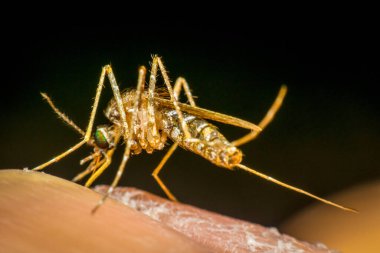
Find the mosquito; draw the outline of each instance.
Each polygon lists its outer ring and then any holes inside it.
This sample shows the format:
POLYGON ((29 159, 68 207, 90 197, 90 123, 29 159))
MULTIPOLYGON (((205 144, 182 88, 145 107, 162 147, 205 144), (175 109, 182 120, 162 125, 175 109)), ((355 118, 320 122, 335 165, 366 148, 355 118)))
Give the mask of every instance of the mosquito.
POLYGON ((119 143, 123 142, 125 145, 123 157, 112 183, 108 190, 92 210, 93 213, 102 205, 118 184, 131 155, 137 155, 144 150, 149 154, 156 150, 162 150, 169 138, 173 143, 166 154, 151 174, 170 200, 176 201, 176 198, 160 178, 159 174, 165 164, 172 155, 178 146, 199 155, 217 166, 230 170, 239 169, 243 170, 279 185, 318 200, 325 203, 347 211, 356 212, 356 210, 343 206, 322 198, 273 178, 254 169, 241 164, 243 153, 238 147, 255 139, 272 120, 281 106, 287 92, 287 87, 282 85, 276 98, 267 113, 258 125, 249 122, 232 116, 205 109, 197 106, 188 83, 183 77, 179 77, 172 86, 167 72, 161 58, 153 54, 147 91, 145 87, 147 72, 145 67, 141 66, 138 71, 137 88, 121 92, 112 69, 110 65, 105 65, 102 69, 88 125, 85 132, 56 107, 50 97, 44 93, 40 93, 56 114, 83 137, 81 141, 50 160, 32 169, 41 170, 65 157, 87 143, 93 147, 93 153, 80 161, 81 166, 89 161, 89 166, 72 180, 76 182, 91 174, 84 185, 89 188, 93 183, 111 164, 113 155, 119 143), (107 76, 113 92, 113 96, 104 112, 111 124, 97 126, 93 133, 93 126, 99 102, 106 78, 107 76), (219 132, 217 128, 205 120, 210 120, 250 130, 248 134, 236 140, 230 142, 219 132), (160 88, 156 87, 158 72, 160 72, 166 88, 160 88), (187 102, 183 103, 178 100, 183 89, 187 102))

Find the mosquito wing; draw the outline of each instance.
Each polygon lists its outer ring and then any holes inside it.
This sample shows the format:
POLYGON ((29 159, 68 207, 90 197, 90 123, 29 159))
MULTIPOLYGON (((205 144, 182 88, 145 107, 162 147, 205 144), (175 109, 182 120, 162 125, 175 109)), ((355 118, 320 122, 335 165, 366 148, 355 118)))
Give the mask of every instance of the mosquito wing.
MULTIPOLYGON (((194 107, 188 104, 178 102, 179 107, 183 111, 198 117, 215 121, 243 128, 252 130, 258 132, 262 131, 262 128, 252 123, 232 116, 205 109, 200 107, 194 107)), ((161 105, 169 108, 174 109, 174 105, 170 100, 158 97, 153 98, 161 105)))

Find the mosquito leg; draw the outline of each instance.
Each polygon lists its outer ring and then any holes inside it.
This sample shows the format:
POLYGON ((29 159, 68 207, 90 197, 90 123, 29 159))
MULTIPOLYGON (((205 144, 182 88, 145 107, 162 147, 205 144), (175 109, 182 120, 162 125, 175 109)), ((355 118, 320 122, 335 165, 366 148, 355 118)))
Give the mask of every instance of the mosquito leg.
POLYGON ((106 160, 102 161, 101 161, 97 164, 93 164, 91 163, 86 170, 83 171, 77 174, 71 181, 74 182, 78 182, 102 165, 105 161, 106 160))
POLYGON ((173 194, 170 191, 159 177, 158 175, 159 173, 162 169, 164 165, 170 157, 174 152, 178 146, 178 143, 174 143, 170 148, 163 158, 159 164, 155 169, 152 174, 152 175, 155 179, 161 188, 169 198, 169 199, 173 201, 177 201, 177 200, 173 194))
MULTIPOLYGON (((272 121, 275 115, 281 106, 287 92, 287 87, 284 85, 282 85, 278 94, 275 100, 265 116, 261 121, 258 126, 262 128, 263 129, 272 121)), ((244 136, 232 142, 231 143, 236 146, 240 146, 255 139, 259 134, 260 132, 255 131, 251 131, 251 132, 244 136)))
MULTIPOLYGON (((178 201, 175 197, 166 186, 163 182, 158 175, 167 161, 171 156, 174 152, 178 146, 178 143, 174 143, 170 148, 166 154, 158 165, 153 172, 152 175, 155 179, 161 188, 165 193, 168 197, 170 199, 173 201, 178 201)), ((190 91, 189 86, 184 78, 178 78, 174 86, 174 91, 173 91, 175 99, 178 100, 182 87, 183 86, 187 97, 190 104, 195 107, 195 103, 190 91)), ((157 72, 157 64, 153 66, 152 65, 152 69, 151 73, 154 77, 155 79, 157 72), (155 66, 155 69, 153 69, 154 66, 155 66)), ((150 84, 149 90, 150 92, 152 88, 150 84)), ((156 80, 152 78, 151 78, 150 80, 156 80)), ((153 96, 152 98, 152 103, 153 101, 153 96)))
POLYGON ((129 132, 129 129, 126 117, 126 113, 124 107, 121 95, 115 76, 110 65, 106 65, 105 67, 106 73, 110 82, 113 93, 116 103, 118 112, 120 116, 120 119, 122 123, 122 129, 123 135, 125 142, 128 138, 129 132))
MULTIPOLYGON (((129 157, 130 149, 131 142, 133 134, 133 125, 130 132, 128 124, 126 117, 126 114, 123 103, 119 88, 114 74, 110 65, 106 65, 104 68, 106 69, 106 73, 110 82, 113 93, 115 99, 117 104, 117 108, 122 122, 122 131, 123 137, 126 142, 126 148, 125 153, 128 153, 127 158, 125 160, 126 154, 124 154, 122 163, 120 164, 119 169, 109 190, 105 196, 100 200, 93 210, 94 213, 97 208, 101 206, 110 193, 112 193, 113 189, 117 184, 124 170, 127 161, 129 157)), ((133 109, 132 123, 135 124, 138 106, 142 91, 144 82, 141 77, 145 77, 146 70, 143 66, 139 71, 139 78, 137 91, 136 95, 137 99, 135 101, 133 109)), ((111 162, 113 153, 115 148, 113 148, 107 152, 106 159, 104 163, 88 180, 84 186, 89 187, 97 177, 101 175, 111 162)), ((119 140, 121 133, 117 133, 115 139, 115 147, 119 140)))
POLYGON ((182 130, 184 134, 184 137, 185 141, 191 139, 191 136, 189 132, 188 127, 185 121, 184 120, 183 115, 178 104, 178 102, 175 96, 174 95, 173 89, 168 76, 165 68, 160 57, 156 56, 154 56, 152 65, 152 69, 154 65, 158 64, 159 67, 163 77, 164 81, 169 93, 171 98, 171 102, 172 102, 177 113, 179 121, 181 125, 182 130))
POLYGON ((85 132, 79 127, 71 120, 68 117, 68 116, 61 112, 54 104, 51 98, 45 93, 40 92, 41 96, 46 100, 49 105, 58 116, 60 118, 67 124, 77 131, 77 132, 83 136, 85 135, 85 132))
POLYGON ((126 145, 123 156, 122 161, 119 166, 118 170, 114 179, 106 194, 102 197, 94 208, 93 207, 92 213, 95 213, 97 210, 105 201, 113 191, 117 185, 124 171, 127 161, 129 160, 133 135, 134 124, 136 124, 137 118, 137 114, 141 99, 142 92, 144 87, 146 70, 145 67, 140 67, 139 71, 139 75, 135 98, 133 106, 132 114, 130 124, 131 130, 128 129, 128 124, 122 102, 122 98, 117 85, 116 80, 112 72, 112 70, 109 66, 109 77, 114 94, 117 103, 119 108, 119 113, 121 113, 121 118, 124 129, 123 130, 123 135, 126 145))
POLYGON ((250 173, 260 177, 264 179, 279 185, 281 186, 297 192, 318 200, 326 204, 331 205, 338 208, 343 209, 343 210, 357 213, 357 211, 353 209, 346 207, 343 206, 330 201, 317 196, 303 190, 290 185, 280 181, 262 173, 255 170, 247 167, 247 166, 240 164, 238 164, 235 166, 250 173))
POLYGON ((147 109, 148 119, 148 134, 147 138, 149 143, 151 147, 156 148, 160 147, 160 134, 157 128, 157 126, 155 116, 155 103, 154 99, 155 95, 155 89, 157 73, 158 67, 156 58, 154 56, 153 61, 151 68, 149 80, 148 97, 147 109))
POLYGON ((96 158, 101 156, 101 152, 99 150, 97 151, 82 159, 81 159, 79 163, 81 164, 79 165, 82 165, 90 161, 94 161, 95 158, 96 160, 96 158))
POLYGON ((77 149, 90 140, 91 135, 94 121, 100 97, 104 82, 106 71, 106 67, 103 67, 102 70, 99 82, 97 87, 94 104, 93 104, 91 113, 87 129, 84 135, 84 139, 64 152, 48 161, 48 162, 42 164, 32 169, 35 170, 41 170, 50 165, 58 161, 64 157, 68 155, 77 149))
MULTIPOLYGON (((170 82, 170 80, 168 76, 164 66, 161 60, 158 56, 154 56, 152 66, 152 70, 154 69, 156 71, 158 65, 162 74, 165 83, 169 92, 171 99, 172 104, 173 104, 178 116, 179 122, 180 120, 181 127, 185 136, 185 140, 191 139, 191 136, 188 130, 188 127, 184 119, 181 111, 178 105, 178 100, 182 86, 184 87, 185 93, 188 99, 191 106, 196 106, 188 85, 185 79, 179 77, 176 82, 174 88, 174 92, 170 82)), ((162 189, 171 200, 176 201, 176 199, 163 182, 158 175, 169 158, 174 152, 178 146, 178 143, 174 143, 153 172, 152 174, 155 179, 162 189)))
POLYGON ((101 166, 106 160, 107 159, 100 160, 100 155, 98 154, 97 156, 93 156, 93 158, 94 160, 90 163, 86 169, 75 176, 72 180, 73 182, 77 182, 81 180, 86 176, 92 172, 93 172, 101 166))
POLYGON ((182 87, 183 87, 189 103, 191 104, 189 105, 196 107, 195 102, 191 93, 191 91, 187 82, 184 78, 180 77, 176 80, 174 87, 174 97, 175 97, 177 101, 179 101, 179 97, 182 87))
MULTIPOLYGON (((108 190, 98 202, 91 212, 94 214, 98 209, 99 207, 103 205, 106 200, 113 191, 114 189, 117 185, 124 171, 126 164, 129 159, 130 155, 130 147, 131 142, 128 137, 122 161, 119 167, 115 177, 111 185, 108 189, 108 190)), ((86 186, 90 185, 92 182, 89 180, 86 184, 86 186)))
POLYGON ((96 170, 86 182, 85 185, 86 187, 90 187, 95 180, 108 168, 112 161, 112 157, 114 152, 116 148, 114 148, 110 150, 105 154, 105 161, 101 161, 98 163, 102 165, 97 170, 96 166, 97 167, 100 165, 96 165, 95 168, 90 168, 92 169, 89 172, 93 171, 94 169, 96 170))

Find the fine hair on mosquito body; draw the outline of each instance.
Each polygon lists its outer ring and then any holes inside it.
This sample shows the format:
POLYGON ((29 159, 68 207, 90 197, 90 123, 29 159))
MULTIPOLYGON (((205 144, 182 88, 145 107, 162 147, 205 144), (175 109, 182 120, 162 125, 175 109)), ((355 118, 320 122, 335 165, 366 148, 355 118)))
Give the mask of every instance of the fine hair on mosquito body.
POLYGON ((50 160, 32 169, 41 170, 65 157, 87 143, 93 147, 93 153, 80 161, 80 164, 89 163, 86 169, 72 180, 76 182, 90 175, 84 186, 89 187, 111 164, 113 155, 119 144, 125 143, 124 153, 115 177, 106 194, 101 198, 92 211, 93 213, 101 206, 117 185, 131 155, 137 155, 144 150, 148 153, 163 149, 169 138, 173 143, 159 164, 153 171, 152 175, 169 199, 176 200, 173 194, 159 177, 160 171, 178 146, 201 156, 217 166, 231 170, 236 169, 241 169, 286 188, 303 194, 325 203, 347 211, 356 212, 354 209, 348 208, 317 196, 273 178, 245 165, 241 164, 243 153, 238 147, 256 138, 260 133, 271 121, 281 106, 287 91, 287 87, 282 85, 278 94, 265 116, 258 125, 249 122, 238 118, 198 107, 195 102, 188 83, 184 78, 179 77, 172 86, 164 65, 160 57, 153 55, 149 78, 146 85, 147 69, 142 65, 138 71, 138 79, 136 88, 121 92, 112 69, 110 65, 105 65, 102 69, 89 121, 85 132, 57 108, 48 95, 41 93, 43 97, 58 116, 81 135, 83 139, 73 146, 50 160), (106 125, 100 125, 93 131, 95 118, 101 94, 107 77, 113 92, 113 96, 104 112, 110 123, 106 125), (251 130, 248 134, 236 140, 229 142, 216 128, 206 120, 211 120, 251 130), (156 84, 159 71, 164 82, 165 88, 157 88, 156 84), (183 103, 178 100, 182 91, 186 94, 187 102, 183 103))

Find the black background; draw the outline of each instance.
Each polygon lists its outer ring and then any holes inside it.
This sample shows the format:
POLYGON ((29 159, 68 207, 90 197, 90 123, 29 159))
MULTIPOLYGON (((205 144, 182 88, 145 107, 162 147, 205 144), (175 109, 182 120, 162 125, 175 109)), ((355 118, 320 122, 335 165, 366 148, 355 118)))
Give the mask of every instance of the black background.
MULTIPOLYGON (((275 119, 258 139, 241 147, 245 155, 243 163, 279 179, 322 196, 331 194, 379 177, 379 110, 378 95, 379 77, 378 62, 379 51, 375 33, 351 28, 333 27, 328 31, 314 27, 290 33, 287 29, 258 33, 254 27, 203 26, 159 25, 152 26, 135 23, 116 27, 108 25, 57 27, 53 30, 42 26, 29 26, 6 30, 3 34, 3 68, 1 86, 1 125, 0 132, 1 146, 0 159, 2 168, 31 168, 51 158, 77 142, 80 137, 59 120, 39 95, 39 91, 48 92, 59 108, 85 129, 102 66, 111 62, 121 89, 136 86, 138 65, 149 65, 152 53, 162 56, 172 80, 179 76, 185 77, 190 84, 199 106, 235 116, 257 123, 265 114, 283 83, 288 85, 289 92, 281 109, 275 119)), ((278 225, 292 214, 315 201, 240 171, 233 172, 222 169, 187 151, 177 150, 160 175, 178 199, 185 203, 265 225, 278 225)), ((134 186, 164 196, 150 174, 166 152, 156 152, 152 155, 143 154, 132 158, 119 185, 134 186)), ((78 161, 92 151, 85 147, 44 171, 69 179, 81 171, 78 161)), ((115 173, 120 157, 121 147, 111 166, 96 183, 110 183, 115 173)), ((217 124, 228 139, 238 138, 248 131, 224 125, 217 124)), ((107 85, 100 108, 104 108, 111 95, 110 89, 107 85)), ((97 119, 98 124, 107 123, 100 110, 97 119)))

